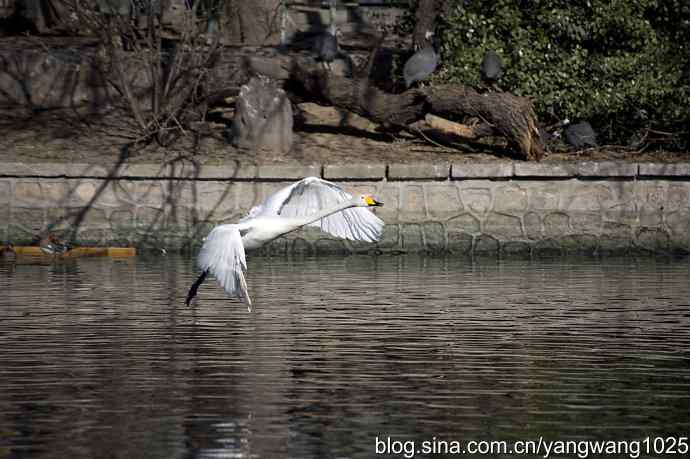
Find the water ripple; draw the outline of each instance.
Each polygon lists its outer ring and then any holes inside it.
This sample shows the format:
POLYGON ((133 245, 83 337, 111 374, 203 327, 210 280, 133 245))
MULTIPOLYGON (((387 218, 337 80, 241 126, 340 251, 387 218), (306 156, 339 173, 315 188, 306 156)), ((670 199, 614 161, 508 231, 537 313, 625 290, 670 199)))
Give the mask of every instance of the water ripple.
POLYGON ((188 309, 182 302, 195 274, 191 258, 176 256, 157 258, 143 256, 126 262, 92 259, 50 265, 0 264, 0 429, 0 457, 289 457, 371 457, 376 435, 415 440, 526 439, 541 435, 550 439, 625 439, 688 432, 690 408, 690 264, 664 259, 580 259, 506 260, 416 257, 250 258, 248 282, 256 305, 253 312, 227 297, 213 281, 203 285, 198 306, 188 309))

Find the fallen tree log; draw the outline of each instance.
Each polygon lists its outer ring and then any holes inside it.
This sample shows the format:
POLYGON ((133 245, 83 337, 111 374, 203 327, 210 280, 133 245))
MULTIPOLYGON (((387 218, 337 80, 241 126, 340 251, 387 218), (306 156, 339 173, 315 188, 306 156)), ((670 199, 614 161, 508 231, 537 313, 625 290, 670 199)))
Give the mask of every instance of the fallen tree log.
POLYGON ((392 94, 381 91, 366 77, 352 78, 331 74, 319 68, 307 59, 296 59, 293 63, 285 89, 302 101, 306 100, 329 104, 355 113, 387 127, 404 128, 408 125, 424 118, 429 113, 459 119, 469 116, 478 118, 491 128, 494 134, 502 136, 527 160, 539 160, 543 155, 535 113, 529 99, 502 92, 480 94, 473 89, 460 85, 440 85, 419 89, 411 89, 399 94, 392 94))
POLYGON ((538 128, 536 115, 531 102, 528 98, 516 96, 506 92, 493 92, 480 94, 473 89, 459 85, 438 85, 424 89, 430 106, 429 111, 437 115, 454 117, 463 116, 477 117, 493 128, 495 133, 505 137, 527 160, 540 160, 544 154, 538 128))
POLYGON ((484 136, 490 135, 493 131, 491 127, 484 123, 479 123, 472 125, 468 125, 454 122, 432 114, 427 114, 424 119, 425 123, 430 129, 438 131, 443 134, 459 137, 463 139, 474 140, 484 136))

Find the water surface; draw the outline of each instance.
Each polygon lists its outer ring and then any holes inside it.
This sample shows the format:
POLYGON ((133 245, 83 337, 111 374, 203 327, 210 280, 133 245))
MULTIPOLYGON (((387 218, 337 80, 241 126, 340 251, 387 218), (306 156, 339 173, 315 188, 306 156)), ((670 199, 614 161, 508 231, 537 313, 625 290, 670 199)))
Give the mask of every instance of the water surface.
POLYGON ((375 457, 375 438, 420 442, 434 438, 451 441, 543 439, 552 440, 638 439, 660 435, 686 435, 690 432, 690 261, 652 258, 511 260, 417 257, 413 256, 286 258, 250 257, 248 281, 255 310, 227 298, 213 280, 201 286, 199 304, 188 309, 182 301, 196 274, 191 256, 148 256, 128 260, 88 259, 52 264, 0 263, 0 457, 33 457, 90 458, 293 457, 298 458, 375 457))

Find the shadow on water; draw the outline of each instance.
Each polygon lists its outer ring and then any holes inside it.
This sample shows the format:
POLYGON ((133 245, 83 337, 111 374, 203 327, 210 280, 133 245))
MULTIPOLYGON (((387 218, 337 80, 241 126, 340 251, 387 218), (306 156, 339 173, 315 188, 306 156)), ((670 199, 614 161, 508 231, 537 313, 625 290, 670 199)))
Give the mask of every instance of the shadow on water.
POLYGON ((0 264, 0 453, 0 457, 372 457, 377 436, 404 441, 443 440, 596 439, 637 439, 657 434, 680 435, 690 427, 690 323, 690 265, 683 261, 653 258, 508 260, 416 257, 271 258, 251 257, 248 280, 257 309, 249 314, 243 304, 227 299, 214 281, 203 285, 197 307, 184 307, 184 296, 196 273, 188 257, 142 257, 130 261, 87 259, 52 265, 0 264))

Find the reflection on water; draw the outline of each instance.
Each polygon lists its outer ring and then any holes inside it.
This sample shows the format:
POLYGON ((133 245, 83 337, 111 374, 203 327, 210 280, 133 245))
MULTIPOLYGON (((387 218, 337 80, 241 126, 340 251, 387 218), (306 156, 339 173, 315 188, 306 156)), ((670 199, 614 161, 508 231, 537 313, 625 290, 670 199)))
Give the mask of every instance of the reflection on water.
POLYGON ((171 256, 128 260, 88 259, 53 265, 0 264, 0 457, 136 457, 374 457, 376 436, 406 440, 537 439, 631 439, 658 434, 686 435, 690 429, 690 263, 686 260, 634 259, 482 260, 414 257, 360 257, 293 259, 250 257, 248 282, 256 307, 250 314, 241 303, 226 299, 214 281, 203 284, 197 307, 185 308, 183 299, 196 274, 191 257, 171 256))

